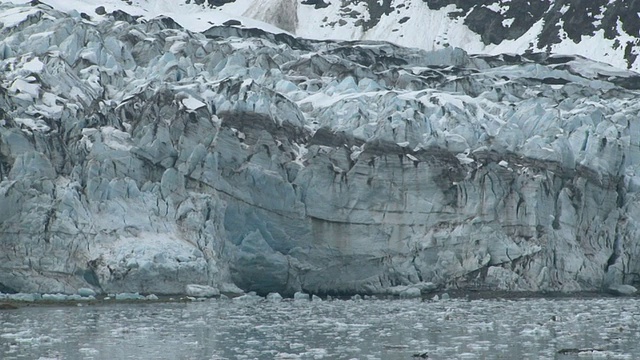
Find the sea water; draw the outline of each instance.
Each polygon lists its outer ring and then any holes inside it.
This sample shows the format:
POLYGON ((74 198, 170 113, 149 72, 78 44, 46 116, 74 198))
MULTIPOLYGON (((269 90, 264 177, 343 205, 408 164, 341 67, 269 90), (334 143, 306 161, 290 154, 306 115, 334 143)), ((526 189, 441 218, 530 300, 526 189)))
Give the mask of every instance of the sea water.
POLYGON ((200 302, 106 303, 78 306, 33 306, 0 312, 0 359, 334 359, 587 359, 591 358, 640 359, 640 299, 631 298, 496 299, 430 301, 412 300, 373 300, 293 301, 273 302, 262 300, 241 301, 227 300, 209 300, 200 302))

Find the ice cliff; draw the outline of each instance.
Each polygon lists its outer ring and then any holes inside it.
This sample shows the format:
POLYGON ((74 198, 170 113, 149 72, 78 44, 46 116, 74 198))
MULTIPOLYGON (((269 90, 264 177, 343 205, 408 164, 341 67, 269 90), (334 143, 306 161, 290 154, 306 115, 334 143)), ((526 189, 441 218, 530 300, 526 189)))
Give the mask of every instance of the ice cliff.
POLYGON ((541 54, 473 56, 453 47, 434 52, 399 47, 388 43, 313 41, 234 27, 214 27, 202 33, 189 32, 167 17, 144 21, 116 11, 95 22, 95 14, 63 13, 36 2, 34 6, 0 4, 0 263, 0 291, 72 293, 87 286, 101 292, 183 293, 187 284, 209 285, 224 290, 234 285, 259 292, 380 293, 393 286, 430 283, 443 287, 544 291, 598 290, 610 284, 635 283, 640 273, 640 196, 640 99, 638 74, 576 57, 541 54))

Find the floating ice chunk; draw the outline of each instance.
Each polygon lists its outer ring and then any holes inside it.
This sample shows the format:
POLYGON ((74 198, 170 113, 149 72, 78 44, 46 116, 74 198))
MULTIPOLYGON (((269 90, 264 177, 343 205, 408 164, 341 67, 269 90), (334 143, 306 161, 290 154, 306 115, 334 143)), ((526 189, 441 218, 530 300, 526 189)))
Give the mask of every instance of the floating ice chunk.
POLYGON ((460 353, 458 356, 459 359, 478 359, 477 354, 473 353, 460 353))
POLYGON ((93 289, 87 288, 81 288, 77 290, 77 294, 84 297, 95 296, 96 294, 96 293, 93 289))
POLYGON ((94 348, 80 348, 77 350, 85 356, 92 357, 93 357, 99 354, 99 350, 98 350, 94 348))
POLYGON ((637 290, 633 285, 615 284, 617 285, 613 285, 609 286, 608 291, 613 294, 618 295, 631 295, 636 294, 637 290))
POLYGON ((144 298, 144 296, 143 296, 136 292, 137 293, 119 293, 115 295, 115 299, 118 300, 143 300, 144 298))
POLYGON ((150 294, 145 297, 146 300, 154 301, 159 299, 157 295, 153 294, 150 294))
POLYGON ((194 284, 190 284, 185 286, 185 291, 187 295, 195 297, 211 297, 216 296, 220 294, 219 290, 210 286, 194 284))
POLYGON ((534 326, 532 327, 523 329, 520 333, 521 335, 526 336, 536 337, 547 336, 550 334, 550 331, 542 326, 534 326))
POLYGON ((255 292, 250 292, 246 294, 238 297, 233 298, 234 301, 257 301, 262 300, 262 297, 258 296, 255 292))
POLYGON ((64 301, 69 300, 69 297, 67 295, 57 293, 59 294, 43 294, 42 296, 42 300, 49 301, 64 301))
POLYGON ((301 357, 301 356, 297 354, 282 352, 280 352, 276 354, 274 358, 277 359, 300 359, 301 357))
POLYGON ((310 299, 309 294, 302 292, 296 292, 294 295, 294 300, 304 300, 308 301, 310 299))
POLYGON ((414 284, 413 287, 416 287, 422 290, 423 291, 431 291, 437 289, 438 286, 432 282, 421 282, 414 284))
POLYGON ((320 297, 314 294, 313 296, 312 294, 311 300, 315 302, 320 302, 323 300, 320 297))
POLYGON ((404 299, 413 298, 417 298, 421 297, 421 290, 415 287, 409 287, 403 291, 399 293, 400 298, 406 298, 404 299))
POLYGON ((41 298, 38 294, 22 293, 19 293, 15 294, 11 294, 7 297, 11 300, 16 301, 33 302, 40 299, 41 298))
POLYGON ((14 339, 21 338, 28 335, 32 334, 32 330, 25 330, 14 333, 4 333, 0 335, 0 338, 10 339, 14 339))
POLYGON ((269 293, 266 297, 267 300, 273 302, 278 302, 282 301, 283 297, 278 293, 269 293))
POLYGON ((507 161, 503 160, 501 160, 498 164, 498 165, 506 168, 509 165, 507 161))
POLYGON ((223 293, 235 295, 244 294, 244 291, 234 284, 232 283, 222 283, 219 287, 220 291, 223 293))

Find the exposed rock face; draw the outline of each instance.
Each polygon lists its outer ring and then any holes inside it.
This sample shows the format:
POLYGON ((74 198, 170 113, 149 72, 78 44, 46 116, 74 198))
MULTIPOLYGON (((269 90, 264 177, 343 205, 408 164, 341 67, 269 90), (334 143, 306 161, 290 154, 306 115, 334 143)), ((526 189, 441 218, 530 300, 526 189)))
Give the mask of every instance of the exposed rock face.
MULTIPOLYGON (((533 51, 540 50, 554 51, 560 43, 577 44, 600 33, 603 39, 610 40, 597 49, 601 52, 615 53, 619 50, 629 68, 634 67, 640 50, 640 23, 637 15, 640 11, 640 3, 633 1, 585 0, 576 1, 572 0, 513 0, 507 1, 495 0, 478 2, 474 0, 421 0, 429 9, 424 9, 417 3, 394 0, 349 0, 340 2, 339 17, 356 19, 355 24, 365 32, 376 27, 384 17, 394 18, 397 24, 392 31, 399 31, 403 26, 416 27, 415 23, 402 24, 412 18, 422 18, 420 13, 432 10, 441 11, 441 15, 450 18, 455 23, 461 23, 473 33, 477 34, 485 45, 496 45, 513 40, 519 42, 529 42, 529 49, 533 51)), ((447 34, 448 30, 438 28, 437 20, 433 18, 434 22, 430 31, 441 31, 443 40, 455 46, 466 46, 454 34, 447 34)), ((331 17, 326 24, 331 26, 337 21, 331 17)), ((580 46, 572 46, 580 53, 580 46)), ((392 33, 387 39, 395 38, 392 33)), ((593 50, 583 49, 588 53, 593 50)), ((383 26, 388 27, 389 21, 383 26)), ((377 35, 381 31, 374 31, 377 35)))
MULTIPOLYGON (((449 46, 461 47, 470 52, 495 54, 504 53, 541 52, 571 54, 577 54, 636 70, 640 69, 638 58, 640 51, 640 22, 637 15, 640 11, 640 3, 636 1, 584 0, 488 0, 484 1, 468 0, 345 0, 335 1, 307 0, 292 2, 288 0, 247 0, 248 10, 244 14, 304 37, 352 40, 356 39, 387 40, 399 44, 431 50, 449 46), (293 19, 302 19, 297 26, 292 26, 293 19)), ((223 8, 233 13, 237 3, 223 8)))
POLYGON ((607 0, 572 1, 564 0, 552 1, 548 0, 536 1, 519 0, 500 2, 492 2, 479 7, 477 2, 468 0, 423 0, 432 9, 441 9, 449 5, 455 5, 458 11, 450 15, 464 18, 464 23, 473 31, 481 35, 484 42, 497 44, 505 40, 518 39, 533 27, 536 23, 541 22, 542 27, 538 37, 537 48, 543 49, 568 39, 578 44, 584 37, 592 36, 597 32, 602 31, 607 39, 615 40, 623 32, 633 37, 624 43, 617 41, 617 47, 629 47, 627 60, 631 66, 638 53, 638 37, 640 37, 640 25, 637 20, 637 14, 640 10, 640 4, 634 1, 619 1, 611 2, 607 0))
POLYGON ((182 293, 189 284, 225 289, 231 281, 245 290, 263 293, 376 293, 395 286, 428 283, 438 286, 517 290, 590 290, 637 281, 640 208, 638 167, 640 163, 637 75, 578 58, 542 55, 475 57, 455 48, 430 53, 376 42, 315 42, 251 30, 217 27, 200 34, 188 32, 166 17, 144 22, 117 14, 99 25, 43 7, 0 6, 0 12, 22 13, 24 19, 0 29, 0 123, 0 291, 74 292, 83 287, 101 292, 182 293))

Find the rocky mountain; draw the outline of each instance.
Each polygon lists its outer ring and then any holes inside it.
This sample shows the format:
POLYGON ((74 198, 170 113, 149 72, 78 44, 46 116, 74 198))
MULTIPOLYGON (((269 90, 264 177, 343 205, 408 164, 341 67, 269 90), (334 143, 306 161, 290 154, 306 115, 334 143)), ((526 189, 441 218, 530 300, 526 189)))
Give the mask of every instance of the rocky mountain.
POLYGON ((637 59, 640 49, 640 2, 627 0, 534 0, 401 0, 271 0, 267 1, 237 0, 201 0, 193 2, 207 5, 211 8, 228 9, 230 14, 243 15, 263 21, 305 38, 350 40, 361 39, 392 41, 397 44, 431 50, 449 46, 460 47, 471 53, 482 53, 496 55, 502 53, 542 52, 572 55, 576 54, 622 67, 636 70, 640 69, 637 59))
POLYGON ((72 293, 87 286, 99 292, 183 293, 187 284, 209 285, 226 292, 238 286, 246 291, 291 293, 301 290, 320 294, 395 293, 399 286, 547 291, 600 290, 614 284, 635 284, 639 275, 640 159, 638 74, 581 57, 528 52, 517 55, 474 55, 452 46, 432 52, 385 42, 310 40, 235 26, 213 26, 202 32, 188 30, 169 17, 143 18, 106 8, 102 15, 54 7, 36 1, 28 4, 0 4, 0 216, 0 291, 72 293))
MULTIPOLYGON (((102 17, 94 11, 101 7, 100 15, 119 10, 148 20, 160 15, 169 16, 186 29, 201 32, 214 25, 230 24, 242 28, 257 28, 276 33, 282 32, 299 37, 321 40, 374 40, 389 41, 401 46, 416 47, 430 51, 452 46, 461 48, 472 54, 518 54, 542 52, 559 55, 579 55, 619 67, 636 71, 640 70, 638 59, 640 35, 640 2, 628 0, 486 0, 480 1, 458 0, 54 0, 43 1, 59 10, 83 12, 94 19, 102 17)), ((30 0, 5 0, 5 3, 25 4, 30 0)))

